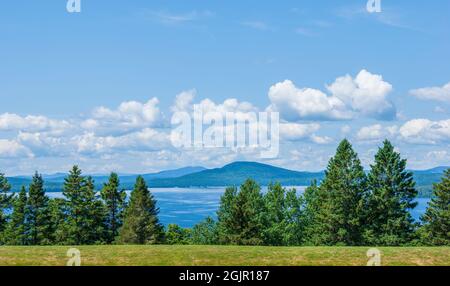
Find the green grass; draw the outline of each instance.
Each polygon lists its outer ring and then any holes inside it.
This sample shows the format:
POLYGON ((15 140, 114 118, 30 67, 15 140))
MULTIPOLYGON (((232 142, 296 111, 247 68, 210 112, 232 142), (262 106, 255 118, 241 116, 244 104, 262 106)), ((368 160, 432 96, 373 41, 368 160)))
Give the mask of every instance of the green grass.
MULTIPOLYGON (((91 265, 106 266, 113 265, 152 266, 156 265, 169 266, 198 266, 202 265, 215 266, 298 266, 319 265, 342 266, 349 265, 362 266, 366 265, 368 260, 366 253, 369 247, 252 247, 230 246, 164 246, 81 246, 77 247, 81 252, 81 265, 91 265)), ((17 247, 1 246, 0 251, 0 265, 21 265, 32 266, 37 265, 64 266, 68 259, 66 252, 70 247, 63 246, 33 247, 17 247)), ((382 257, 382 265, 450 265, 450 247, 381 247, 382 257)))

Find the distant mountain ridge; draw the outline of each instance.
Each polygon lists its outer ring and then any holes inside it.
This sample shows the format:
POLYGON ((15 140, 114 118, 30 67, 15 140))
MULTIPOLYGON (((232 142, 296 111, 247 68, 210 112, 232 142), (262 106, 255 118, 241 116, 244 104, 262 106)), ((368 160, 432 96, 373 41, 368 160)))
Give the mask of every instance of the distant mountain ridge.
POLYGON ((279 182, 284 185, 309 185, 312 180, 319 180, 323 178, 324 172, 304 172, 294 171, 265 164, 253 162, 235 162, 220 168, 210 169, 171 179, 161 179, 159 178, 149 182, 149 186, 158 187, 209 187, 226 186, 239 185, 248 178, 252 178, 261 185, 267 185, 273 182, 279 182))
MULTIPOLYGON (((165 188, 178 187, 182 188, 197 187, 214 187, 237 186, 247 179, 252 178, 261 185, 265 186, 273 182, 279 182, 283 185, 288 186, 303 186, 308 185, 314 180, 320 181, 324 178, 325 172, 307 172, 295 171, 266 164, 253 162, 243 162, 240 161, 228 164, 220 168, 208 169, 196 166, 164 171, 142 175, 150 187, 155 188, 165 188)), ((448 167, 441 166, 426 170, 421 170, 413 171, 417 189, 419 190, 419 196, 424 197, 430 197, 433 183, 439 182, 443 173, 448 167)), ((45 182, 45 187, 47 191, 61 191, 64 179, 67 174, 61 173, 50 175, 43 175, 45 182)), ((28 186, 31 180, 31 176, 8 177, 14 191, 18 191, 22 185, 28 186)), ((132 189, 136 178, 137 174, 120 175, 121 187, 127 189, 132 189)), ((96 188, 99 190, 108 179, 108 175, 92 175, 95 182, 96 188)))

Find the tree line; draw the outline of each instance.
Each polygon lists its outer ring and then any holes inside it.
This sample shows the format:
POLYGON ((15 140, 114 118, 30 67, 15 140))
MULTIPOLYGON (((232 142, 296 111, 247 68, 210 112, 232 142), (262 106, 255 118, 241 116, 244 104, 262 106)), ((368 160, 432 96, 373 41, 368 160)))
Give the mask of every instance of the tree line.
POLYGON ((74 166, 65 179, 63 189, 64 198, 50 199, 45 195, 43 176, 37 173, 33 176, 31 184, 14 196, 10 191, 11 187, 4 175, 0 173, 0 244, 13 245, 56 245, 115 244, 199 244, 295 246, 300 245, 396 246, 401 245, 450 245, 450 169, 445 172, 441 182, 434 185, 432 198, 420 222, 415 222, 409 212, 418 205, 414 201, 417 195, 413 174, 406 169, 406 162, 387 140, 383 142, 368 173, 364 171, 357 154, 348 140, 343 140, 338 146, 335 156, 330 159, 323 179, 320 183, 315 181, 300 195, 293 189, 287 189, 276 183, 269 185, 267 192, 263 193, 260 186, 250 178, 240 186, 228 187, 222 195, 216 221, 211 216, 188 230, 173 223, 164 228, 158 218, 159 211, 156 201, 142 176, 138 176, 128 201, 125 190, 121 189, 118 175, 113 172, 98 193, 95 189, 93 178, 83 175, 78 167, 74 166))

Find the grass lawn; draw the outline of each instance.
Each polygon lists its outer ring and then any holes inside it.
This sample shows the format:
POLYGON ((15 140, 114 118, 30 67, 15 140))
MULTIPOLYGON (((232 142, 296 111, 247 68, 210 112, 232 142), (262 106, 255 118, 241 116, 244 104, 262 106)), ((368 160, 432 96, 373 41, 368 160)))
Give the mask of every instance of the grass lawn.
MULTIPOLYGON (((319 265, 342 266, 349 265, 362 266, 366 265, 368 260, 366 253, 369 247, 252 247, 230 246, 159 246, 77 246, 81 253, 81 265, 113 265, 152 266, 156 265, 167 266, 198 266, 202 265, 215 266, 298 266, 319 265)), ((69 258, 65 255, 70 247, 62 246, 34 247, 18 247, 0 246, 0 265, 37 265, 64 266, 69 258)), ((382 255, 381 261, 382 265, 450 265, 450 247, 380 247, 382 255)))

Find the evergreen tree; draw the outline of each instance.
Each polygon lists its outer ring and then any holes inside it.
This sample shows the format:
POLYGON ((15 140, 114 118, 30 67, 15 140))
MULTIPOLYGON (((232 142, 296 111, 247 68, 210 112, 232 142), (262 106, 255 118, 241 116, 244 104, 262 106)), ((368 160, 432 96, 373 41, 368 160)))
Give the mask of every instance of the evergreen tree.
POLYGON ((176 224, 169 224, 167 230, 165 234, 165 243, 171 245, 184 245, 189 244, 190 240, 190 229, 185 229, 176 224))
POLYGON ((106 219, 107 233, 107 242, 109 243, 113 242, 118 235, 118 232, 122 224, 123 215, 123 211, 125 207, 126 195, 125 190, 119 189, 120 183, 118 175, 112 172, 107 183, 105 183, 101 191, 101 196, 105 204, 107 213, 106 219))
POLYGON ((278 183, 268 185, 268 192, 264 195, 265 211, 266 211, 264 216, 266 226, 264 230, 264 240, 266 245, 276 245, 280 246, 297 245, 300 243, 302 231, 302 227, 301 222, 302 218, 301 205, 301 199, 297 197, 295 189, 288 191, 278 183))
POLYGON ((66 198, 67 216, 67 241, 64 243, 71 244, 75 244, 79 245, 86 244, 92 244, 101 243, 104 237, 104 208, 101 202, 96 198, 95 193, 94 183, 91 177, 86 178, 81 175, 81 170, 76 166, 74 166, 65 180, 63 188, 63 193, 66 198))
POLYGON ((302 210, 304 215, 303 216, 302 224, 304 229, 304 234, 302 238, 302 243, 308 245, 319 245, 320 243, 319 235, 320 231, 318 222, 317 221, 317 215, 319 211, 320 207, 319 192, 319 187, 316 180, 313 180, 310 186, 308 186, 302 196, 303 198, 302 203, 303 201, 302 210))
POLYGON ((44 187, 44 182, 41 175, 36 172, 29 187, 29 193, 26 206, 25 208, 26 228, 28 244, 33 245, 37 245, 48 244, 50 241, 50 226, 49 221, 50 219, 48 207, 48 198, 45 194, 44 187))
POLYGON ((394 146, 387 140, 385 140, 375 156, 375 164, 371 166, 371 170, 368 175, 368 185, 370 192, 368 202, 365 238, 367 244, 372 245, 385 245, 392 246, 404 244, 412 240, 415 228, 415 223, 409 211, 418 205, 414 200, 417 195, 412 172, 406 170, 406 160, 401 158, 400 154, 394 150, 394 146))
POLYGON ((433 185, 433 196, 424 215, 423 214, 422 221, 424 222, 423 231, 423 241, 425 244, 438 245, 450 245, 450 169, 447 169, 445 172, 441 182, 433 185))
POLYGON ((119 233, 119 242, 127 244, 153 244, 160 243, 163 238, 163 228, 158 219, 159 210, 156 205, 156 201, 149 190, 143 177, 142 176, 138 176, 133 190, 131 194, 130 201, 125 211, 124 221, 119 233))
POLYGON ((317 201, 318 205, 315 220, 314 232, 312 240, 319 244, 330 245, 358 245, 362 243, 362 233, 365 202, 366 186, 366 176, 357 155, 350 144, 347 140, 343 140, 339 145, 335 156, 331 158, 328 164, 324 179, 319 188, 317 201))
POLYGON ((8 194, 11 188, 11 187, 3 173, 0 173, 0 233, 5 229, 7 221, 7 215, 5 214, 5 210, 11 207, 12 194, 8 194))
POLYGON ((11 245, 26 245, 27 241, 27 237, 25 231, 25 209, 27 202, 27 195, 26 190, 24 186, 22 186, 21 190, 17 197, 14 198, 13 203, 13 212, 10 220, 5 230, 4 235, 4 239, 6 244, 11 245))
POLYGON ((84 202, 86 206, 87 210, 87 216, 85 221, 86 225, 86 228, 90 230, 88 233, 88 240, 87 238, 89 244, 97 244, 104 243, 108 232, 107 231, 106 221, 107 217, 107 210, 103 202, 100 198, 96 196, 95 185, 93 179, 90 176, 86 178, 84 197, 84 202))
POLYGON ((205 220, 195 225, 192 230, 190 238, 191 243, 197 245, 214 245, 219 244, 219 240, 217 223, 210 217, 207 217, 205 220))
POLYGON ((263 244, 264 214, 264 202, 259 185, 254 181, 249 179, 245 183, 241 185, 240 190, 237 194, 230 188, 225 194, 221 201, 226 204, 219 209, 218 216, 221 233, 220 235, 223 242, 227 244, 246 245, 259 245, 263 244))
POLYGON ((217 213, 218 220, 217 227, 219 242, 222 244, 228 244, 230 240, 229 235, 230 237, 231 231, 234 227, 233 207, 235 204, 235 199, 238 193, 237 187, 227 187, 224 193, 221 197, 220 202, 219 209, 217 213))
POLYGON ((72 243, 70 238, 69 240, 69 227, 68 220, 69 210, 68 205, 64 199, 60 198, 54 198, 49 200, 49 204, 48 209, 49 207, 51 238, 51 243, 57 245, 63 245, 72 243))

